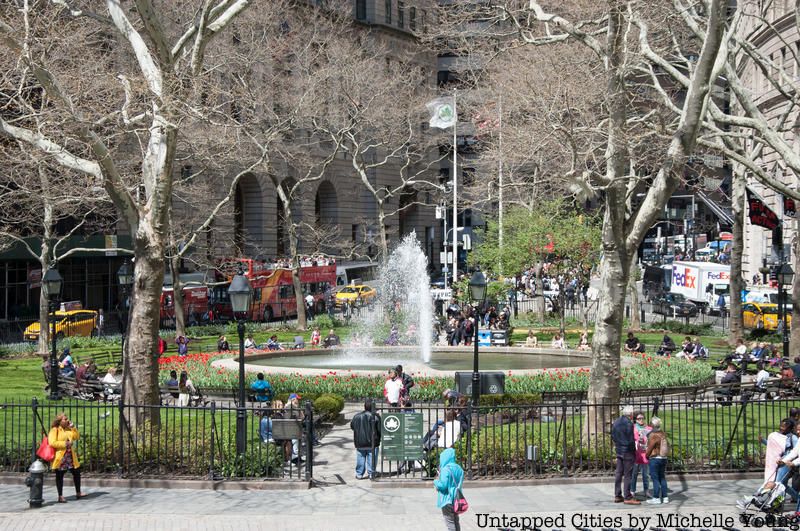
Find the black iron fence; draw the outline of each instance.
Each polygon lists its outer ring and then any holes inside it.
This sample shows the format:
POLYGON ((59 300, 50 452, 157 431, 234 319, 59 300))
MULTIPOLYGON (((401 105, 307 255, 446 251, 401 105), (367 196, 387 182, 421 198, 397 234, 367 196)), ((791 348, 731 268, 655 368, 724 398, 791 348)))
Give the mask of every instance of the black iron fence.
POLYGON ((115 475, 121 477, 171 477, 219 479, 280 479, 309 480, 313 470, 313 412, 309 405, 302 409, 284 410, 250 406, 245 408, 244 437, 244 453, 237 449, 237 408, 229 404, 219 405, 214 402, 202 407, 144 406, 119 403, 109 404, 68 400, 39 402, 35 400, 27 402, 11 402, 0 405, 0 471, 24 472, 35 458, 35 451, 53 419, 62 411, 67 414, 79 431, 80 437, 75 447, 83 471, 91 473, 115 475))
MULTIPOLYGON (((616 455, 610 436, 611 423, 619 416, 621 404, 599 405, 561 401, 548 404, 504 406, 457 409, 447 409, 440 405, 418 405, 402 411, 385 407, 378 410, 384 423, 388 416, 416 414, 422 418, 422 445, 418 458, 400 459, 381 451, 376 466, 377 476, 383 480, 416 478, 427 479, 434 477, 438 464, 438 456, 447 446, 455 449, 458 461, 471 479, 505 479, 586 475, 591 476, 612 475, 615 467, 616 455)), ((800 406, 799 400, 750 400, 710 394, 702 397, 675 398, 662 402, 648 398, 632 399, 629 403, 647 419, 658 416, 671 443, 668 471, 699 473, 764 470, 764 446, 759 439, 778 429, 781 419, 789 416, 789 409, 800 406)), ((410 419, 405 419, 406 426, 414 422, 410 419)))

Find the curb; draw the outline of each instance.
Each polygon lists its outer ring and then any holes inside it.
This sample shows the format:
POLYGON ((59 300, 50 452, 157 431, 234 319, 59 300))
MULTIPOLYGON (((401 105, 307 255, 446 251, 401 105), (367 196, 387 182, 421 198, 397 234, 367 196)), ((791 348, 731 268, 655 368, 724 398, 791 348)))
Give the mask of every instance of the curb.
MULTIPOLYGON (((307 490, 311 488, 312 482, 303 480, 291 481, 283 481, 279 480, 271 481, 195 480, 164 479, 152 478, 127 479, 85 476, 81 475, 81 484, 89 487, 126 488, 130 489, 141 488, 208 490, 218 491, 267 490, 307 490)), ((0 473, 0 484, 15 485, 24 485, 26 474, 22 473, 0 473)))
MULTIPOLYGON (((464 485, 472 488, 508 487, 519 486, 565 485, 584 484, 614 484, 614 476, 586 476, 584 477, 559 477, 520 479, 509 479, 465 480, 464 485)), ((714 473, 702 474, 698 473, 674 474, 667 474, 667 480, 680 483, 688 481, 727 481, 757 479, 763 478, 763 472, 729 472, 727 473, 714 473)), ((430 488, 433 478, 385 480, 376 480, 370 483, 372 488, 388 489, 397 488, 430 488)))
MULTIPOLYGON (((82 476, 82 484, 91 487, 128 488, 181 489, 222 491, 293 490, 308 490, 316 486, 314 480, 281 481, 189 480, 148 478, 128 479, 82 476)), ((523 479, 507 479, 465 480, 465 485, 474 488, 556 485, 595 484, 614 484, 613 476, 587 476, 585 477, 558 477, 523 479)), ((668 480, 677 482, 694 481, 727 481, 757 479, 763 478, 763 472, 730 472, 702 474, 696 473, 666 475, 668 480)), ((431 488, 433 478, 409 478, 392 480, 377 480, 361 484, 372 488, 383 489, 431 488)), ((24 485, 26 473, 0 473, 0 484, 15 485, 24 485)))

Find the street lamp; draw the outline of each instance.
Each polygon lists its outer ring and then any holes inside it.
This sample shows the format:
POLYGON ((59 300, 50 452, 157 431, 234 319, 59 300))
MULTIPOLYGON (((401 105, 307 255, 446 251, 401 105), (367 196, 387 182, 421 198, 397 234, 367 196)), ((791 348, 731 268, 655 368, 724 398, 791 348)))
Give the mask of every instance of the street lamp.
POLYGON ((475 330, 473 362, 472 387, 472 406, 477 408, 480 394, 480 384, 479 361, 478 349, 479 335, 479 313, 485 299, 487 283, 484 275, 481 271, 476 271, 471 278, 469 284, 470 295, 475 305, 475 321, 474 326, 475 330))
POLYGON ((122 354, 124 357, 124 349, 127 327, 129 302, 128 300, 130 292, 134 282, 134 276, 133 269, 130 265, 129 261, 126 259, 118 270, 117 275, 118 284, 121 290, 123 300, 120 309, 121 314, 120 318, 121 346, 122 354))
POLYGON ((237 431, 236 442, 238 455, 244 455, 246 447, 246 423, 245 394, 244 339, 246 314, 250 307, 251 289, 250 283, 240 270, 233 278, 228 290, 233 313, 238 318, 239 352, 239 406, 237 410, 237 431))
POLYGON ((49 302, 49 310, 51 318, 52 330, 52 347, 50 363, 50 394, 49 398, 52 400, 59 400, 58 381, 59 371, 57 355, 56 312, 59 302, 63 280, 57 269, 51 267, 45 273, 42 279, 42 289, 46 298, 49 302))
POLYGON ((782 327, 783 355, 784 359, 789 359, 789 335, 787 313, 787 299, 785 287, 787 285, 792 285, 793 282, 794 272, 789 263, 783 263, 780 267, 777 277, 780 284, 780 302, 782 310, 782 327))

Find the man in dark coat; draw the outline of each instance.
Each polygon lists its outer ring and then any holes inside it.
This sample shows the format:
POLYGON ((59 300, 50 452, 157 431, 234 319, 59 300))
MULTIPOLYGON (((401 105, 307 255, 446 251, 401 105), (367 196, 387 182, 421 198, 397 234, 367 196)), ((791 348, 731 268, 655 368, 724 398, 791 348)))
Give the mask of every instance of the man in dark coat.
POLYGON ((366 399, 364 406, 364 410, 355 415, 351 421, 350 426, 354 434, 354 445, 357 450, 357 458, 355 474, 356 479, 360 479, 373 478, 376 459, 381 436, 380 416, 374 412, 374 405, 370 399, 366 399))
POLYGON ((621 416, 613 423, 611 433, 616 452, 615 491, 615 503, 623 502, 630 505, 638 505, 642 502, 635 499, 630 490, 633 468, 635 460, 635 443, 633 431, 634 427, 632 419, 633 413, 633 407, 629 405, 623 407, 621 416), (624 487, 624 498, 623 495, 623 485, 624 487))

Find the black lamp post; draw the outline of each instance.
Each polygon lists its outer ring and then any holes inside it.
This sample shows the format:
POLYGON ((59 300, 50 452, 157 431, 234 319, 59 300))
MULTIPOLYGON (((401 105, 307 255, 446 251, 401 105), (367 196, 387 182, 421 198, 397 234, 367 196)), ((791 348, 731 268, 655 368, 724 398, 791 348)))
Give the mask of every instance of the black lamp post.
POLYGON ((122 354, 124 357, 124 348, 127 328, 129 299, 130 291, 134 281, 133 269, 130 264, 127 258, 117 272, 117 276, 118 284, 121 290, 122 298, 122 305, 120 309, 122 313, 120 317, 121 327, 121 346, 122 354))
POLYGON ((480 310, 485 299, 487 285, 485 277, 481 271, 476 271, 470 279, 469 286, 471 298, 475 304, 475 321, 474 326, 475 330, 473 362, 472 387, 472 403, 473 407, 477 407, 479 402, 480 390, 479 356, 478 351, 480 310))
POLYGON ((236 436, 237 454, 244 455, 246 447, 246 420, 245 397, 244 337, 245 331, 245 319, 250 306, 251 288, 249 281, 240 271, 232 280, 228 290, 233 313, 237 316, 238 324, 237 330, 239 337, 239 406, 237 410, 237 431, 236 436))
POLYGON ((783 353, 784 360, 789 358, 789 329, 787 315, 787 298, 785 286, 793 283, 794 272, 789 263, 783 263, 778 272, 777 279, 780 284, 779 303, 782 310, 781 317, 782 331, 783 353))
POLYGON ((57 269, 51 267, 45 273, 42 279, 41 288, 44 292, 45 297, 48 298, 52 332, 51 331, 52 348, 50 362, 50 393, 49 397, 52 401, 61 399, 58 389, 58 382, 59 372, 57 351, 56 312, 58 308, 63 281, 57 269))

